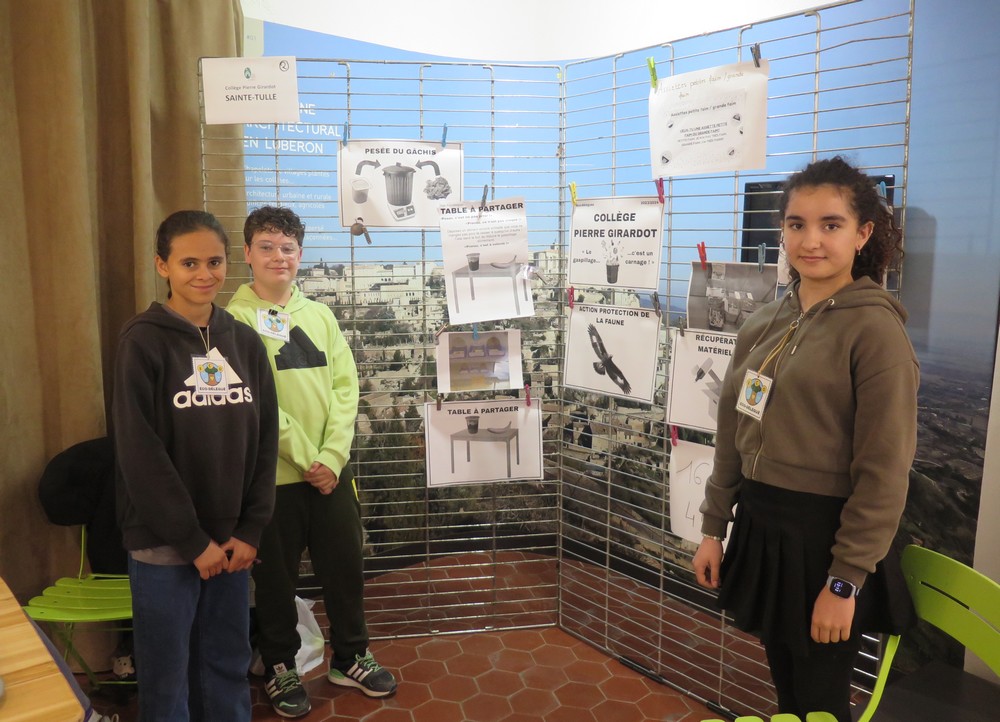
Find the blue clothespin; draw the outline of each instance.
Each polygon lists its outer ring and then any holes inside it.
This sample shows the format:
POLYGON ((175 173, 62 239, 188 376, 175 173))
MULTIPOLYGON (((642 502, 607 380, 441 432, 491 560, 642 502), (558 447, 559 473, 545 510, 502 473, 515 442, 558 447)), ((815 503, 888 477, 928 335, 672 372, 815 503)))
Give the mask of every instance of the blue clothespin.
POLYGON ((766 243, 760 243, 758 250, 758 272, 763 273, 766 254, 767 247, 766 243))
POLYGON ((474 341, 479 339, 478 324, 479 323, 473 323, 473 337, 474 341))
POLYGON ((448 128, 447 123, 443 124, 443 128, 441 142, 441 147, 446 147, 446 143, 448 128))
POLYGON ((349 125, 346 120, 343 125, 342 145, 346 145, 348 141, 349 137, 349 125))
POLYGON ((647 64, 649 69, 651 86, 654 91, 657 89, 657 85, 658 81, 657 74, 654 56, 647 57, 647 64))

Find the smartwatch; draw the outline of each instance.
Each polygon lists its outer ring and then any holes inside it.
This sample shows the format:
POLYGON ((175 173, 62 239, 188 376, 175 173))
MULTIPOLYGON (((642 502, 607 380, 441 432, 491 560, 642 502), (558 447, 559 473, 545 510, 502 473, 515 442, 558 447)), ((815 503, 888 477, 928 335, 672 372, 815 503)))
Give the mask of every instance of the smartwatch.
POLYGON ((860 591, 857 586, 843 579, 833 576, 829 576, 827 580, 827 585, 830 591, 837 596, 846 599, 857 596, 860 591))

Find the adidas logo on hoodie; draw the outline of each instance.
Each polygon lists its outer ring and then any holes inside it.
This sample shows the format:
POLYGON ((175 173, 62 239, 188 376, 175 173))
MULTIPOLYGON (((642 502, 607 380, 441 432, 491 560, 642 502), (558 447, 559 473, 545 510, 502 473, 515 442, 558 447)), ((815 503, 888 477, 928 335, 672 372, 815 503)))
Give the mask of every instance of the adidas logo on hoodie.
MULTIPOLYGON (((244 385, 243 381, 230 365, 226 372, 230 388, 224 392, 212 393, 194 392, 190 389, 196 388, 196 378, 193 373, 185 380, 185 384, 189 389, 177 392, 173 398, 173 405, 179 409, 195 407, 222 406, 229 404, 248 403, 254 402, 250 388, 244 385)), ((208 358, 224 361, 222 356, 214 346, 208 354, 208 358)))

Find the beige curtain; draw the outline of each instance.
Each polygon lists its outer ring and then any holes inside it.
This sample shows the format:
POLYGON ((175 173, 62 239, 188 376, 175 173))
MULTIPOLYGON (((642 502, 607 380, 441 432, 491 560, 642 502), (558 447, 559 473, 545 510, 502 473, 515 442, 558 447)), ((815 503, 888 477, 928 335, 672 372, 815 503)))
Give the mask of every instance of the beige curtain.
POLYGON ((37 500, 37 480, 47 459, 67 446, 105 433, 105 413, 117 333, 123 322, 153 299, 159 289, 151 262, 156 224, 173 209, 202 207, 198 58, 240 55, 243 23, 238 0, 0 0, 0 198, 5 216, 0 236, 0 304, 8 319, 0 346, 0 413, 3 425, 0 455, 0 574, 23 602, 57 575, 76 572, 78 531, 49 525, 37 500))

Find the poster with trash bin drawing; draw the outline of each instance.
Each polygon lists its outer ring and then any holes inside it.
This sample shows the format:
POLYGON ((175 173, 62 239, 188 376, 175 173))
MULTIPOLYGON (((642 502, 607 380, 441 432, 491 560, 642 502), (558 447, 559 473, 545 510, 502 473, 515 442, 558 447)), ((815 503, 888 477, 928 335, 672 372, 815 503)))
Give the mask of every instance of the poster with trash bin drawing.
POLYGON ((449 143, 443 147, 440 142, 391 140, 353 140, 340 146, 337 158, 340 224, 347 229, 359 220, 366 227, 437 229, 439 219, 437 208, 442 204, 462 201, 464 155, 461 143, 449 143))
POLYGON ((573 208, 569 263, 569 284, 573 286, 608 287, 635 290, 655 291, 658 287, 662 246, 664 206, 656 196, 650 197, 615 197, 579 199, 573 208))
POLYGON ((687 325, 691 328, 734 333, 740 329, 747 318, 763 305, 775 300, 778 281, 778 266, 774 264, 707 262, 703 268, 700 261, 694 261, 692 267, 687 298, 687 325))
POLYGON ((541 404, 537 401, 529 406, 525 399, 510 398, 503 400, 466 401, 442 403, 429 402, 424 405, 427 487, 495 481, 538 479, 542 478, 542 439, 541 404))

